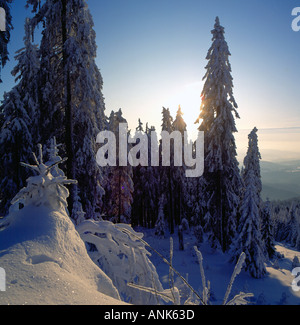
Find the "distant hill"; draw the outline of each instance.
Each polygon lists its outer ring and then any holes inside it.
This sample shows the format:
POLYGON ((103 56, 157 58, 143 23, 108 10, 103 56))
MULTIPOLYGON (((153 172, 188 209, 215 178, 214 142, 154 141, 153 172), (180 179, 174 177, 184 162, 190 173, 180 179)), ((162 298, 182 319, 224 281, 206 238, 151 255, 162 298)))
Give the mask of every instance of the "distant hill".
POLYGON ((272 200, 285 200, 300 197, 300 160, 294 160, 290 161, 274 162, 261 161, 261 171, 263 187, 262 197, 264 199, 268 198, 272 200))

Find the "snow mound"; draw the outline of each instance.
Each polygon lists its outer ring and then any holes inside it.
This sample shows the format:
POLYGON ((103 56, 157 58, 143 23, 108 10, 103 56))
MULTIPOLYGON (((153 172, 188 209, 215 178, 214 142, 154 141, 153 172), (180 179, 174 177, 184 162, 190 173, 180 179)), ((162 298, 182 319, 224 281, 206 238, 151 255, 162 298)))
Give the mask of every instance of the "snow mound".
POLYGON ((78 234, 71 220, 63 209, 55 210, 45 207, 38 207, 30 205, 21 210, 12 212, 8 219, 10 225, 0 232, 0 267, 6 271, 6 292, 0 292, 0 304, 25 305, 114 305, 123 304, 120 300, 118 292, 112 282, 90 258, 87 253, 85 245, 78 234))

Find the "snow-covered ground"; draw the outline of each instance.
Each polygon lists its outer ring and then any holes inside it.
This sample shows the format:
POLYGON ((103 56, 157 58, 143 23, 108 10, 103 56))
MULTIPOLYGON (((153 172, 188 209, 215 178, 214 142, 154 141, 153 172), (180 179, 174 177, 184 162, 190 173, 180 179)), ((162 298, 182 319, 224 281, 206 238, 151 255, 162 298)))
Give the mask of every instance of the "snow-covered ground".
MULTIPOLYGON (((0 304, 35 305, 39 304, 56 305, 118 305, 123 304, 119 299, 119 295, 111 280, 91 261, 84 244, 68 216, 63 210, 52 211, 44 207, 33 207, 29 206, 18 212, 14 213, 10 220, 10 226, 1 231, 0 242, 0 267, 6 270, 6 292, 0 292, 0 304)), ((236 278, 231 295, 234 296, 240 292, 253 293, 254 297, 249 299, 250 303, 276 305, 281 304, 300 305, 300 292, 293 292, 291 284, 295 277, 291 274, 292 268, 292 261, 295 255, 300 259, 300 252, 296 251, 281 244, 277 244, 276 250, 285 256, 278 260, 279 268, 267 265, 268 277, 261 279, 252 279, 247 272, 242 271, 236 278)), ((210 281, 211 291, 211 303, 217 305, 222 303, 234 266, 228 262, 229 256, 219 251, 212 250, 208 243, 204 243, 199 247, 204 259, 204 268, 206 279, 210 281)), ((173 236, 174 244, 173 266, 181 275, 185 277, 197 292, 202 293, 202 286, 199 266, 194 248, 196 238, 187 231, 184 235, 185 251, 179 251, 178 238, 176 234, 173 236)), ((170 238, 158 239, 154 234, 154 230, 148 230, 139 227, 137 231, 144 233, 144 240, 169 260, 170 238)), ((164 289, 169 289, 169 268, 156 253, 152 252, 150 259, 156 268, 164 289)), ((180 291, 183 302, 189 295, 189 291, 179 278, 175 276, 175 285, 180 291)))
POLYGON ((119 299, 118 293, 111 281, 92 261, 88 255, 84 244, 68 216, 63 210, 53 211, 44 207, 35 207, 29 206, 10 217, 11 225, 4 230, 0 232, 0 267, 6 271, 6 292, 0 292, 0 305, 96 305, 114 305, 123 304, 119 299))
MULTIPOLYGON (((247 300, 252 304, 278 305, 281 304, 296 305, 300 304, 300 291, 296 292, 292 290, 292 282, 295 278, 291 272, 293 268, 292 263, 294 256, 298 256, 300 261, 300 252, 294 250, 279 243, 276 247, 276 250, 285 256, 278 260, 279 269, 270 265, 267 266, 268 276, 262 279, 255 279, 243 270, 236 278, 232 290, 232 295, 236 295, 240 292, 253 293, 254 297, 247 300)), ((229 262, 229 255, 216 250, 211 249, 208 243, 202 243, 199 249, 203 256, 203 262, 206 279, 210 282, 212 295, 211 299, 211 303, 217 305, 222 304, 225 293, 235 266, 229 262)), ((181 275, 188 279, 188 281, 197 292, 202 293, 202 286, 199 266, 196 255, 194 250, 195 240, 193 235, 189 233, 184 233, 185 251, 179 251, 178 237, 176 232, 172 235, 174 243, 174 249, 173 266, 181 275)), ((144 231, 145 235, 144 239, 167 259, 169 259, 169 252, 170 242, 169 238, 159 239, 154 236, 154 232, 150 230, 138 229, 138 231, 144 231)), ((150 259, 156 267, 162 283, 165 289, 169 287, 169 267, 162 260, 162 259, 153 252, 150 259)), ((182 295, 189 293, 178 277, 175 283, 182 291, 182 295)))

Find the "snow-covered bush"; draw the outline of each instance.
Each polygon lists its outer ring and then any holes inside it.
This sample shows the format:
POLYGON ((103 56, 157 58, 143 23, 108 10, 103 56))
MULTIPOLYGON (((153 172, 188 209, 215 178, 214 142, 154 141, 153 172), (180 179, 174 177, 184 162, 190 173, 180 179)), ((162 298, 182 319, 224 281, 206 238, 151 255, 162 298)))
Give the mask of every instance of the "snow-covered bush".
POLYGON ((29 165, 25 163, 21 163, 25 168, 26 166, 38 174, 27 179, 27 186, 18 193, 12 201, 12 209, 18 209, 23 206, 25 207, 30 205, 38 207, 41 206, 45 206, 54 210, 67 209, 67 199, 69 195, 69 192, 65 185, 70 184, 76 184, 76 180, 69 180, 64 175, 62 171, 57 169, 58 165, 66 161, 66 160, 56 155, 55 159, 46 163, 43 162, 43 154, 42 145, 38 144, 39 154, 38 159, 34 153, 33 154, 36 165, 29 165), (55 170, 55 173, 51 173, 55 170))
POLYGON ((163 290, 160 282, 159 277, 154 266, 147 256, 152 255, 145 249, 145 244, 141 240, 144 234, 136 233, 128 224, 114 224, 109 221, 97 221, 87 220, 78 225, 77 229, 83 241, 88 244, 92 244, 93 249, 90 249, 88 252, 93 261, 109 276, 118 290, 120 295, 124 301, 134 304, 140 304, 144 305, 157 304, 161 300, 157 296, 138 291, 129 286, 129 283, 152 288, 152 290, 159 292, 163 290))

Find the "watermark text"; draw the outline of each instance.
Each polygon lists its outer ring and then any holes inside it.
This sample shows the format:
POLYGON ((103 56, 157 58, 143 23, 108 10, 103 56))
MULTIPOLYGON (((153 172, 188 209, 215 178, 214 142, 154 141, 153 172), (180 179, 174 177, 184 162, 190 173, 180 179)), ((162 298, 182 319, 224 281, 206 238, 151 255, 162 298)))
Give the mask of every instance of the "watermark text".
POLYGON ((176 167, 182 167, 184 162, 186 177, 191 178, 202 177, 204 170, 204 132, 199 132, 195 143, 189 141, 187 132, 182 133, 178 131, 171 132, 162 131, 161 135, 161 154, 159 147, 156 132, 152 131, 150 137, 146 134, 142 132, 135 133, 135 136, 128 136, 128 127, 127 123, 119 123, 118 138, 112 131, 103 131, 98 134, 97 139, 97 143, 102 145, 97 154, 96 159, 99 166, 104 167, 109 166, 116 167, 117 165, 125 167, 129 164, 133 167, 142 166, 147 167, 150 165, 153 167, 168 167, 172 164, 176 167), (174 154, 171 156, 171 147, 174 154), (151 142, 149 147, 149 137, 151 142))
POLYGON ((295 7, 292 11, 292 16, 296 16, 297 17, 293 19, 292 24, 292 30, 296 32, 299 32, 300 30, 300 7, 295 7))
POLYGON ((298 286, 298 283, 300 283, 300 267, 299 267, 292 269, 292 275, 296 277, 295 278, 292 282, 292 290, 295 292, 299 292, 300 290, 300 286, 298 286))
POLYGON ((0 32, 5 32, 6 30, 6 13, 4 9, 5 8, 0 7, 0 32))
POLYGON ((2 268, 0 268, 0 292, 5 292, 6 290, 6 273, 4 269, 2 268))

